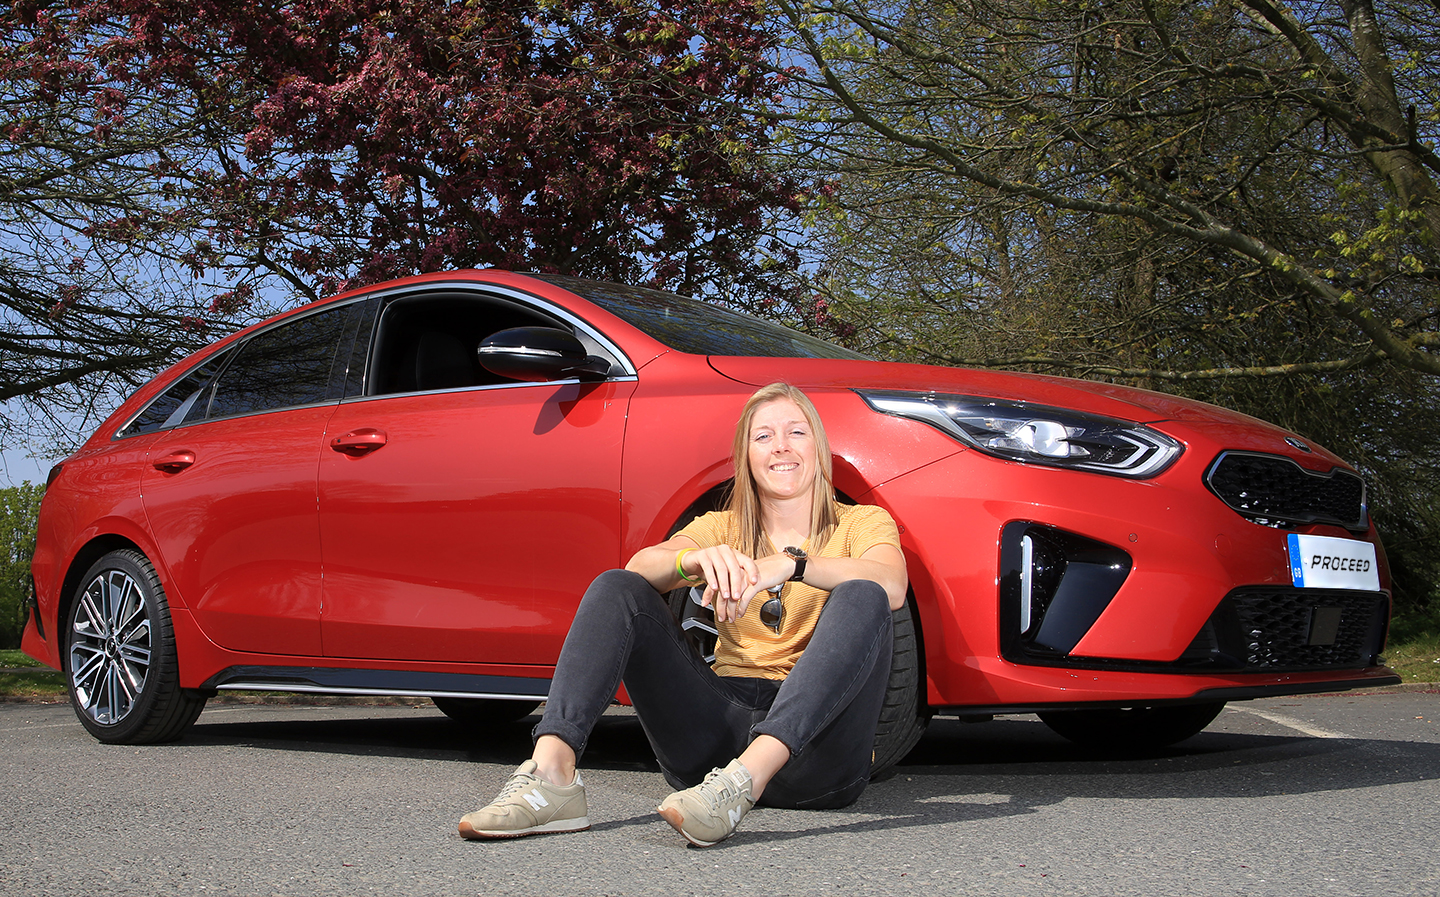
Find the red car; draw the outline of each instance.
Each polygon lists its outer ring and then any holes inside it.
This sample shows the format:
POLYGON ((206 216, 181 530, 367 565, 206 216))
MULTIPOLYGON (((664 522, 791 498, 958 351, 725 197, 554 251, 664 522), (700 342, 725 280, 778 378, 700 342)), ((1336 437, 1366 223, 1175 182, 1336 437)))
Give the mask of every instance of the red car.
MULTIPOLYGON (((1036 711, 1057 732, 1080 742, 1163 746, 1201 731, 1228 701, 1398 682, 1381 661, 1390 612, 1387 568, 1358 474, 1323 448, 1252 417, 1149 391, 1042 376, 877 362, 770 323, 663 292, 554 276, 467 270, 386 283, 307 305, 219 341, 146 384, 49 477, 32 569, 35 595, 22 645, 31 656, 65 671, 80 722, 101 741, 146 742, 178 738, 217 689, 430 696, 450 715, 473 720, 519 718, 541 701, 574 609, 588 581, 717 504, 730 477, 727 446, 744 397, 775 379, 803 387, 821 411, 832 441, 841 500, 884 505, 900 525, 913 596, 897 617, 896 667, 877 745, 877 767, 898 761, 935 713, 976 717, 1036 711)), ((680 593, 672 604, 703 635, 680 593)))

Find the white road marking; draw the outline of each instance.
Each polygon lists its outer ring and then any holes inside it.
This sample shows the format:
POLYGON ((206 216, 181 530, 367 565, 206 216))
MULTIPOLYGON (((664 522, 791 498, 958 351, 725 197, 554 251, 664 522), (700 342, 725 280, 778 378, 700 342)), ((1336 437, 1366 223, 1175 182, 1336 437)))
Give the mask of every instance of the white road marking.
POLYGON ((1302 721, 1286 715, 1275 712, 1231 705, 1228 710, 1254 715, 1311 737, 1334 739, 1353 739, 1357 737, 1349 734, 1325 729, 1310 725, 1302 721))

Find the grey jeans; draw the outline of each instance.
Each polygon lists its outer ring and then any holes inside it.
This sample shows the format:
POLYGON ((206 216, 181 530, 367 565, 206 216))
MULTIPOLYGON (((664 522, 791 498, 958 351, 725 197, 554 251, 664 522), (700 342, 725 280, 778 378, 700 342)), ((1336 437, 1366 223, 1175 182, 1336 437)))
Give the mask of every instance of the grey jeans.
POLYGON ((756 735, 769 734, 788 746, 792 758, 766 787, 761 803, 789 808, 834 808, 854 803, 867 785, 876 728, 888 681, 892 649, 891 615, 883 588, 871 581, 845 581, 830 593, 809 643, 786 680, 717 676, 690 646, 662 597, 638 574, 616 569, 599 575, 584 595, 561 651, 542 719, 532 734, 558 736, 582 756, 590 733, 623 682, 661 768, 673 788, 697 785, 708 772, 738 756, 756 735))

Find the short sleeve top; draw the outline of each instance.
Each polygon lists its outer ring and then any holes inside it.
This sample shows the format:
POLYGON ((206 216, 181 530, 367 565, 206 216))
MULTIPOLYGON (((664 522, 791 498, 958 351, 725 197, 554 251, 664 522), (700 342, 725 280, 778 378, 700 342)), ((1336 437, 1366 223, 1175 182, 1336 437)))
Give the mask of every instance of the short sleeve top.
MULTIPOLYGON (((715 673, 724 676, 785 679, 807 645, 829 593, 800 582, 788 582, 783 590, 784 616, 778 635, 760 621, 759 608, 769 596, 763 592, 755 598, 739 620, 717 624, 719 638, 716 648, 715 673)), ((876 505, 837 505, 838 524, 828 541, 819 551, 806 550, 813 557, 859 557, 876 545, 887 544, 900 548, 898 529, 890 514, 876 505)), ((738 547, 740 540, 730 511, 714 511, 694 520, 676 534, 690 539, 702 548, 723 544, 738 547)))

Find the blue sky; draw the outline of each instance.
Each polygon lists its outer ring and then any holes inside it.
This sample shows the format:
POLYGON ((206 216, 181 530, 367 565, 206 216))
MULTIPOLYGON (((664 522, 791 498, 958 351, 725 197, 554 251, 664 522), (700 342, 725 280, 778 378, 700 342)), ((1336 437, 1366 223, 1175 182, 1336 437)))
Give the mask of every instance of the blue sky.
POLYGON ((29 449, 18 448, 0 451, 0 488, 18 485, 26 481, 43 484, 50 465, 49 461, 36 460, 28 457, 29 449))

